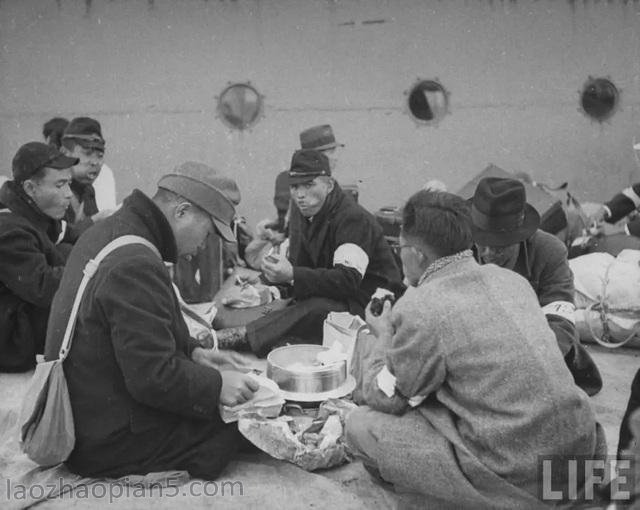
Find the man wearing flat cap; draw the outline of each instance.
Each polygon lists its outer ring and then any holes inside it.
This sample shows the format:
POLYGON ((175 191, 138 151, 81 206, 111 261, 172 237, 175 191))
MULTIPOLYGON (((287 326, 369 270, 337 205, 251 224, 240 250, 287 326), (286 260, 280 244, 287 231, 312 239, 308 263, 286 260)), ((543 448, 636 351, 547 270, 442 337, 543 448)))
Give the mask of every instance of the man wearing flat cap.
POLYGON ((264 277, 269 283, 285 287, 285 294, 294 298, 295 304, 282 310, 275 311, 242 327, 218 330, 218 339, 221 345, 240 350, 249 349, 260 356, 264 356, 284 339, 291 342, 322 343, 323 322, 329 312, 348 312, 362 316, 366 305, 378 287, 396 291, 401 287, 399 271, 381 228, 373 216, 343 192, 332 176, 328 158, 318 150, 302 149, 294 153, 288 175, 292 203, 289 257, 281 253, 263 258, 261 269, 264 277))
MULTIPOLYGON (((65 129, 61 141, 61 150, 64 154, 78 159, 78 163, 72 169, 73 178, 71 188, 73 192, 72 202, 64 218, 71 227, 77 237, 96 221, 108 216, 115 207, 115 189, 113 192, 114 198, 110 200, 101 197, 99 205, 95 186, 104 166, 103 161, 105 149, 105 141, 102 135, 101 125, 97 120, 87 117, 77 117, 72 120, 65 129)), ((114 182, 111 186, 115 186, 114 182)))
POLYGON ((555 335, 561 352, 577 384, 590 395, 596 394, 602 388, 602 379, 595 363, 580 341, 575 324, 574 286, 572 273, 568 263, 566 247, 558 238, 539 229, 540 216, 533 206, 526 202, 526 193, 522 182, 511 178, 488 177, 479 181, 471 202, 472 233, 478 260, 482 263, 491 263, 514 271, 528 280, 536 295, 549 324, 555 335))
POLYGON ((72 305, 87 262, 111 241, 123 235, 140 235, 154 247, 131 243, 119 248, 104 258, 86 288, 78 314, 70 352, 64 363, 75 427, 76 444, 66 463, 71 470, 84 476, 113 477, 169 470, 186 470, 193 476, 210 480, 216 478, 236 450, 240 437, 236 426, 224 425, 219 414, 219 404, 233 406, 249 400, 257 388, 256 381, 240 371, 225 369, 221 362, 234 359, 211 349, 203 349, 189 334, 165 262, 175 263, 178 255, 194 254, 208 236, 218 235, 232 242, 231 223, 236 210, 228 195, 237 192, 237 183, 203 164, 185 163, 160 179, 157 191, 152 199, 135 189, 117 212, 85 232, 71 252, 61 284, 52 306, 52 319, 48 325, 45 357, 49 360, 57 357, 72 305))
POLYGON ((71 179, 71 168, 78 160, 63 155, 55 148, 39 142, 31 142, 20 147, 13 160, 12 166, 13 180, 5 181, 0 190, 0 371, 25 371, 35 367, 35 356, 43 351, 50 306, 61 279, 68 251, 62 243, 67 240, 61 219, 70 203, 72 193, 69 186, 71 179))

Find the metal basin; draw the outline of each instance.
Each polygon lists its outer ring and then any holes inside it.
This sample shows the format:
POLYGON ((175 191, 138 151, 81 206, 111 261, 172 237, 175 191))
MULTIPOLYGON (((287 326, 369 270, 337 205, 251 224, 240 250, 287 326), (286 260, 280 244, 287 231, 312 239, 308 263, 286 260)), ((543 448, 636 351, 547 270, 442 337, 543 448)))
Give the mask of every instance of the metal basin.
POLYGON ((278 348, 271 351, 267 357, 267 377, 276 382, 282 391, 309 394, 326 392, 334 390, 344 384, 347 378, 347 367, 346 360, 342 360, 326 365, 322 365, 316 360, 319 352, 328 350, 328 348, 318 345, 308 344, 297 344, 278 348))

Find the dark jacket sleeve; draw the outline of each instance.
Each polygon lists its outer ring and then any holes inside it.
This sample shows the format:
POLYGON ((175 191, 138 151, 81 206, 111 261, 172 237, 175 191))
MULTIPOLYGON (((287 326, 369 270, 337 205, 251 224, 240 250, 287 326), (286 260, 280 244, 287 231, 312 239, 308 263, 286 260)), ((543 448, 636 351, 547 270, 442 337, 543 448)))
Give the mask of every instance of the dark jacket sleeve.
POLYGON ((637 208, 633 200, 624 193, 628 193, 636 196, 640 202, 640 183, 636 183, 622 192, 617 194, 608 202, 604 204, 610 210, 611 215, 606 218, 607 223, 615 223, 629 214, 637 208))
POLYGON ((58 288, 63 272, 64 266, 51 266, 38 243, 37 238, 24 229, 15 228, 4 231, 0 237, 0 280, 14 293, 23 300, 43 308, 50 307, 55 293, 58 288))
POLYGON ((545 313, 550 327, 556 336, 562 355, 566 356, 579 338, 574 322, 567 318, 562 306, 558 305, 558 313, 554 313, 553 303, 562 302, 574 305, 574 291, 573 275, 568 263, 566 247, 561 243, 549 242, 537 253, 537 257, 541 257, 540 261, 542 262, 538 276, 538 288, 537 293, 539 302, 545 313))
POLYGON ((640 237, 640 218, 634 218, 634 219, 628 222, 627 225, 628 230, 629 234, 636 237, 640 237))
MULTIPOLYGON (((364 275, 354 268, 341 264, 337 264, 330 268, 311 268, 299 266, 294 266, 294 296, 298 298, 304 298, 312 296, 324 297, 339 300, 345 300, 349 298, 356 298, 364 275)), ((336 225, 335 236, 333 245, 334 251, 344 244, 355 244, 370 258, 373 245, 373 232, 368 226, 359 221, 357 215, 352 215, 343 219, 336 225)))
POLYGON ((81 234, 94 224, 93 220, 90 218, 86 218, 74 224, 68 223, 66 231, 64 236, 61 242, 73 244, 77 241, 81 234))
POLYGON ((187 356, 193 344, 189 340, 186 325, 183 329, 186 338, 174 338, 171 325, 175 321, 182 321, 180 314, 176 312, 175 299, 164 268, 160 263, 140 262, 140 257, 134 257, 124 263, 119 264, 111 271, 98 296, 111 328, 111 337, 116 359, 121 370, 128 390, 135 400, 151 407, 189 417, 212 418, 218 413, 217 409, 222 382, 220 374, 217 370, 197 364, 187 356))

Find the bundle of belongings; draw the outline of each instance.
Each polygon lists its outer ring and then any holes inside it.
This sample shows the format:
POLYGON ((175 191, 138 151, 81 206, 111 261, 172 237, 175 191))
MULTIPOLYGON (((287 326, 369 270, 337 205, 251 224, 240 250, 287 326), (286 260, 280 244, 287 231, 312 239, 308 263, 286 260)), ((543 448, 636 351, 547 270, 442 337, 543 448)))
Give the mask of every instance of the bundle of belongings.
POLYGON ((576 325, 583 341, 596 342, 607 347, 618 347, 629 343, 640 344, 640 250, 626 250, 621 251, 616 258, 608 253, 592 253, 571 259, 569 263, 574 276, 576 313, 576 325))
POLYGON ((340 399, 330 399, 320 404, 318 409, 304 409, 297 405, 286 405, 285 414, 273 420, 248 414, 241 416, 238 422, 239 431, 255 445, 276 459, 287 460, 308 471, 333 467, 342 464, 349 459, 343 440, 344 420, 349 411, 357 407, 351 402, 340 399))

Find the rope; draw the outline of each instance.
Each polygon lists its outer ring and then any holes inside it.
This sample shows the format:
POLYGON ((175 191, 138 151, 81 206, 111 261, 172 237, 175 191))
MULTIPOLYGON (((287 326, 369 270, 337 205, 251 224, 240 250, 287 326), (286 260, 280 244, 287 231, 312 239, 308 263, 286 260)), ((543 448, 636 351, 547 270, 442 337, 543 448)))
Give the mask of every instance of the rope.
POLYGON ((609 281, 609 271, 613 263, 610 263, 606 270, 602 285, 602 293, 599 297, 599 302, 590 304, 586 309, 585 319, 590 333, 594 341, 604 347, 611 349, 622 347, 638 334, 640 334, 640 322, 636 323, 628 336, 619 342, 612 341, 611 333, 607 314, 612 313, 631 313, 640 314, 640 308, 609 308, 606 302, 606 292, 609 281), (594 331, 592 322, 590 316, 590 311, 598 311, 600 321, 602 325, 602 336, 598 337, 594 331))

